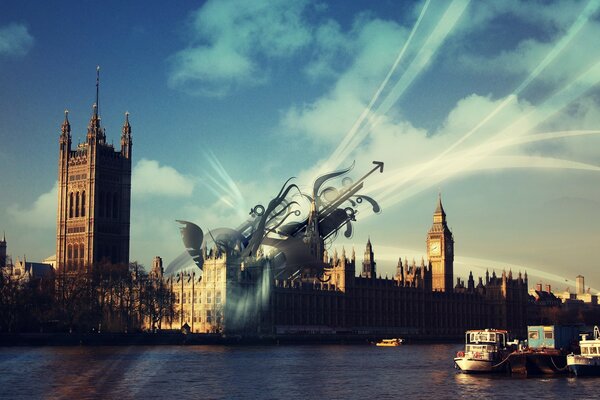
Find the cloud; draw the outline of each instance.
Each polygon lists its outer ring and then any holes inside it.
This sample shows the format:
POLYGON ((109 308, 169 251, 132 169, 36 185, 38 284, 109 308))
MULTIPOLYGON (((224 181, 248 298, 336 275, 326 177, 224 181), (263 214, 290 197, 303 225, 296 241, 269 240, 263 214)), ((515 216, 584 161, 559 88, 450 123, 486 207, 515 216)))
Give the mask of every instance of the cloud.
POLYGON ((192 14, 191 28, 192 36, 190 44, 171 58, 172 67, 169 78, 170 85, 189 92, 209 96, 223 96, 235 87, 257 85, 267 81, 266 60, 288 58, 310 42, 311 36, 310 30, 303 18, 303 13, 307 5, 307 1, 267 0, 255 1, 233 0, 218 1, 210 0, 199 9, 192 14))
POLYGON ((194 180, 181 174, 175 168, 168 166, 161 166, 158 161, 145 159, 141 159, 136 165, 133 170, 132 177, 132 193, 134 197, 140 198, 144 196, 188 197, 192 194, 194 187, 194 180))
POLYGON ((39 196, 30 207, 24 207, 23 205, 15 204, 8 207, 7 214, 20 224, 24 225, 30 228, 39 228, 46 229, 56 227, 57 198, 58 194, 58 182, 55 183, 51 190, 39 196))
POLYGON ((0 56, 22 56, 28 53, 34 43, 34 39, 30 34, 27 27, 24 24, 12 23, 0 28, 0 56))
MULTIPOLYGON (((368 103, 372 94, 393 63, 394 58, 406 39, 408 30, 394 22, 363 17, 357 20, 350 31, 342 35, 334 25, 322 28, 328 31, 337 32, 331 41, 321 40, 322 54, 334 54, 342 50, 346 58, 352 53, 352 58, 345 70, 338 74, 335 83, 330 91, 311 103, 293 106, 284 113, 281 122, 284 131, 303 134, 320 141, 336 142, 351 128, 355 118, 361 113, 368 103)), ((338 66, 333 62, 341 57, 322 56, 309 66, 307 72, 312 78, 318 73, 332 75, 338 66)))
MULTIPOLYGON (((535 70, 546 57, 554 52, 553 59, 535 79, 553 84, 559 83, 572 76, 574 72, 581 73, 597 62, 600 51, 600 44, 588 38, 600 36, 600 22, 593 16, 599 12, 600 5, 596 2, 550 2, 542 7, 532 2, 509 1, 492 3, 476 3, 471 8, 469 22, 461 26, 462 34, 457 42, 460 49, 457 66, 472 71, 497 77, 498 74, 520 76, 528 74, 535 70), (503 19, 510 19, 517 28, 506 40, 500 41, 492 27, 496 24, 501 24, 503 19), (489 46, 490 41, 494 42, 495 46, 489 46)), ((455 54, 457 47, 447 49, 455 54)))

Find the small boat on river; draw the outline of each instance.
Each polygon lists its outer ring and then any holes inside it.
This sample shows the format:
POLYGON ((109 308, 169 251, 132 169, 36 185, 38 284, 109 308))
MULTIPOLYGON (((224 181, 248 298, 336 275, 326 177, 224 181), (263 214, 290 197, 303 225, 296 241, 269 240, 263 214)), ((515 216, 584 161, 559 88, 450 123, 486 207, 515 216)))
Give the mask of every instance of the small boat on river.
POLYGON ((510 354, 511 350, 507 348, 508 344, 508 333, 506 330, 486 329, 484 330, 470 330, 466 332, 465 339, 465 350, 458 352, 454 359, 455 367, 466 373, 479 373, 500 372, 506 370, 506 357, 510 354))
POLYGON ((588 339, 587 334, 582 335, 582 340, 579 342, 581 353, 580 355, 572 354, 567 355, 567 365, 570 371, 577 376, 590 375, 600 375, 600 331, 597 325, 594 328, 594 339, 588 339))
POLYGON ((399 338, 394 338, 392 339, 383 339, 375 344, 377 345, 375 346, 386 347, 393 347, 400 346, 404 341, 403 339, 399 338))

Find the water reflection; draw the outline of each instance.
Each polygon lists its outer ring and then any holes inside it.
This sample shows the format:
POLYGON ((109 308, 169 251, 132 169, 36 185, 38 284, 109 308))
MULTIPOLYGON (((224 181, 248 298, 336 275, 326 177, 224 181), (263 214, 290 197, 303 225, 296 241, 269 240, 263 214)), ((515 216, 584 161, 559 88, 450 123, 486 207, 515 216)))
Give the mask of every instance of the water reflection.
POLYGON ((589 398, 596 397, 597 380, 568 377, 515 379, 503 374, 487 375, 469 375, 456 372, 452 360, 456 350, 456 345, 410 345, 386 348, 356 345, 352 346, 272 346, 226 347, 222 346, 96 347, 0 348, 0 397, 19 398, 85 399, 90 398, 234 398, 238 399, 273 398, 299 399, 312 398, 360 398, 393 399, 401 397, 412 398, 463 398, 500 397, 589 398))

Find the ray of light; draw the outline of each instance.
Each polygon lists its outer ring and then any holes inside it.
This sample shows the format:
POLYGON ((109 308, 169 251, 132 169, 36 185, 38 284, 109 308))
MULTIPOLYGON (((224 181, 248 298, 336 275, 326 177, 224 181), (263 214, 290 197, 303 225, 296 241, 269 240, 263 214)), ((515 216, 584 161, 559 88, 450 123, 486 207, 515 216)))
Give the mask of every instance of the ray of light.
MULTIPOLYGON (((377 101, 383 90, 387 85, 391 77, 396 70, 399 64, 412 41, 414 36, 417 31, 426 12, 431 0, 426 0, 426 1, 416 22, 403 46, 386 76, 371 99, 368 105, 353 125, 342 141, 334 151, 330 157, 330 160, 343 160, 348 153, 348 146, 367 116, 370 114, 373 106, 377 101)), ((321 169, 321 174, 327 170, 336 168, 339 164, 332 165, 326 162, 321 169)))
MULTIPOLYGON (((523 82, 490 113, 485 117, 473 128, 435 157, 429 161, 429 163, 422 164, 421 168, 413 169, 409 175, 405 176, 392 187, 388 187, 388 192, 383 194, 383 196, 389 195, 397 187, 405 182, 410 181, 424 169, 435 167, 438 161, 457 147, 476 132, 493 118, 509 104, 516 100, 521 92, 547 68, 566 47, 580 31, 590 18, 598 9, 600 5, 600 0, 590 0, 575 21, 559 41, 523 82)), ((378 116, 371 128, 372 129, 381 121, 382 115, 378 110, 378 116)), ((356 141, 352 149, 356 147, 360 142, 356 141)), ((382 110, 383 114, 390 108, 382 110)))
MULTIPOLYGON (((600 81, 600 62, 598 62, 562 88, 557 91, 546 99, 542 104, 527 112, 511 124, 502 130, 489 140, 500 138, 509 138, 526 133, 560 111, 566 106, 578 98, 600 81)), ((389 185, 387 190, 380 194, 380 199, 394 197, 394 194, 400 186, 409 181, 418 181, 418 175, 422 174, 424 170, 434 167, 436 168, 443 167, 440 156, 425 163, 421 168, 413 170, 411 174, 400 178, 395 184, 389 185)), ((480 161, 497 149, 492 147, 483 150, 480 148, 474 147, 465 154, 474 153, 473 156, 468 158, 469 162, 474 163, 480 161)), ((435 185, 441 181, 432 180, 430 185, 435 185)))
MULTIPOLYGON (((391 107, 396 103, 406 90, 414 81, 420 73, 424 71, 432 60, 434 55, 441 46, 456 24, 471 0, 454 0, 447 9, 437 25, 417 54, 398 81, 375 111, 374 115, 382 115, 388 112, 391 107)), ((336 153, 335 159, 331 156, 327 163, 329 167, 337 167, 364 139, 377 122, 372 122, 371 127, 359 130, 354 136, 350 138, 345 146, 343 151, 336 153)), ((371 113, 367 113, 369 119, 373 118, 371 113)), ((382 117, 378 117, 375 121, 380 121, 382 117)))
MULTIPOLYGON (((557 139, 600 134, 600 130, 569 130, 567 131, 559 131, 547 132, 507 138, 486 142, 466 151, 458 153, 451 157, 447 157, 439 162, 438 167, 444 165, 448 160, 465 159, 469 157, 471 153, 492 152, 506 147, 557 139)), ((427 163, 413 165, 408 168, 401 168, 391 171, 369 187, 369 193, 380 193, 375 195, 380 199, 383 193, 378 191, 388 188, 402 179, 404 183, 410 181, 405 177, 416 177, 415 170, 424 171, 423 164, 427 163)), ((423 175, 428 177, 435 174, 438 169, 445 169, 443 168, 435 168, 433 172, 427 173, 423 175)))
POLYGON ((245 212, 246 208, 244 198, 236 183, 227 172, 215 155, 211 152, 205 153, 205 157, 210 167, 212 168, 212 172, 207 172, 202 182, 219 200, 233 209, 240 215, 240 217, 246 218, 245 212))

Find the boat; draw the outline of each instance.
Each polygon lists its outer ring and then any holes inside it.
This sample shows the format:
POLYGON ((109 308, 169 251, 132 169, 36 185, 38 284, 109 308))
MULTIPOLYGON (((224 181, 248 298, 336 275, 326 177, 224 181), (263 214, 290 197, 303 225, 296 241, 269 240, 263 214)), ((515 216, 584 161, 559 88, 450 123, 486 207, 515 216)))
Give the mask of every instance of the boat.
POLYGON ((470 330, 465 333, 465 350, 458 352, 454 360, 456 368, 466 373, 475 373, 498 372, 507 370, 505 361, 511 350, 507 348, 508 344, 508 331, 504 330, 489 329, 483 330, 470 330))
POLYGON ((589 340, 587 334, 583 334, 579 343, 580 349, 580 354, 577 355, 572 353, 567 356, 567 366, 571 372, 577 376, 592 375, 600 375, 600 330, 596 325, 593 332, 594 338, 589 340))
POLYGON ((390 339, 383 339, 375 344, 377 345, 375 346, 386 347, 392 347, 399 346, 405 341, 401 338, 394 338, 390 339))

